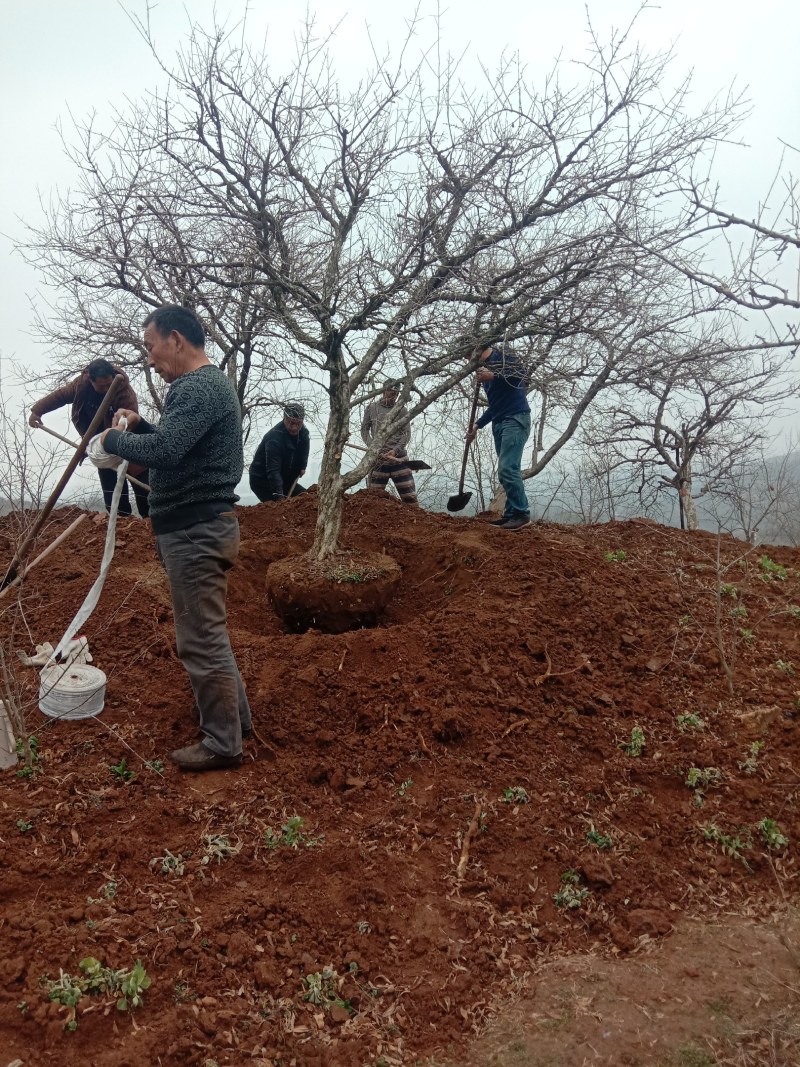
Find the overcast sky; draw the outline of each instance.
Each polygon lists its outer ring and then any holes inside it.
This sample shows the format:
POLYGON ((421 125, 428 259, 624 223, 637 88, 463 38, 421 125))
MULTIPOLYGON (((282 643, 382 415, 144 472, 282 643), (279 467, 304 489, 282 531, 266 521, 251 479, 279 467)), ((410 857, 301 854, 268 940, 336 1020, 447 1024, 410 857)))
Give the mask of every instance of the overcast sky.
MULTIPOLYGON (((68 125, 70 111, 80 118, 95 110, 102 128, 114 106, 143 95, 159 79, 157 68, 122 7, 111 0, 1 0, 0 75, 3 105, 0 116, 3 161, 0 177, 0 356, 44 369, 46 358, 30 331, 30 300, 36 296, 38 276, 13 253, 13 243, 25 234, 20 219, 35 222, 40 218, 39 196, 46 198, 56 186, 67 190, 72 178, 55 126, 60 118, 68 125)), ((676 49, 675 80, 693 69, 696 105, 734 85, 747 89, 753 111, 740 133, 747 146, 720 151, 715 170, 726 202, 741 214, 753 214, 779 163, 782 139, 800 146, 800 82, 797 53, 800 36, 800 5, 794 0, 667 0, 642 14, 633 35, 649 50, 676 49)), ((600 37, 630 21, 638 5, 620 0, 532 0, 440 0, 443 49, 481 58, 490 68, 501 52, 518 50, 534 82, 550 68, 557 55, 580 58, 586 39, 586 6, 600 37)), ((366 25, 381 47, 398 41, 417 0, 397 0, 383 6, 372 0, 309 0, 322 27, 340 23, 333 48, 338 69, 358 70, 367 52, 366 25)), ((187 7, 198 22, 210 25, 212 10, 232 23, 240 19, 245 4, 226 0, 159 0, 151 14, 155 35, 166 57, 175 51, 187 29, 187 7)), ((250 0, 247 36, 256 45, 267 31, 273 56, 291 46, 292 37, 306 9, 306 0, 250 0)), ((436 10, 436 0, 421 0, 421 13, 431 20, 436 10)), ((132 2, 125 6, 142 14, 145 4, 132 2)))

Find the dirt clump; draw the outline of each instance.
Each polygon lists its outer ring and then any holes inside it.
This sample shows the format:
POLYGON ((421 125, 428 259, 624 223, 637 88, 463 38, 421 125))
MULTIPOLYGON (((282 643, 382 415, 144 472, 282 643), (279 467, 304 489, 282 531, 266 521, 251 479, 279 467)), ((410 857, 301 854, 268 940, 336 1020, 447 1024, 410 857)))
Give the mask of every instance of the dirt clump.
MULTIPOLYGON (((635 522, 578 528, 535 526, 514 535, 476 520, 411 510, 389 498, 361 491, 347 499, 343 547, 394 558, 402 577, 376 626, 339 633, 293 632, 273 612, 264 587, 269 564, 309 550, 316 518, 312 496, 240 510, 243 549, 230 578, 228 625, 253 709, 256 738, 247 744, 242 770, 186 777, 167 763, 168 751, 194 739, 189 685, 175 653, 169 593, 146 523, 121 522, 120 542, 102 600, 86 631, 96 665, 107 673, 106 708, 97 720, 54 723, 37 712, 37 671, 15 667, 38 755, 30 777, 0 776, 2 994, 0 998, 0 1050, 8 1062, 115 1065, 147 1063, 327 1067, 467 1061, 468 1051, 497 1008, 525 991, 544 961, 587 952, 598 958, 647 949, 692 915, 722 916, 797 898, 800 618, 800 552, 721 542, 721 575, 716 574, 717 538, 635 522), (127 975, 139 960, 151 982, 138 1005, 121 1012, 108 990, 81 993, 71 1034, 59 985, 88 957, 127 975), (720 665, 710 665, 719 632, 735 679, 731 697, 720 665)), ((100 529, 76 551, 65 545, 31 573, 20 594, 0 602, 0 639, 5 653, 60 637, 96 575, 102 548, 100 529)), ((0 558, 12 557, 12 528, 0 522, 0 558)), ((75 517, 75 509, 62 509, 47 532, 53 537, 75 517)))

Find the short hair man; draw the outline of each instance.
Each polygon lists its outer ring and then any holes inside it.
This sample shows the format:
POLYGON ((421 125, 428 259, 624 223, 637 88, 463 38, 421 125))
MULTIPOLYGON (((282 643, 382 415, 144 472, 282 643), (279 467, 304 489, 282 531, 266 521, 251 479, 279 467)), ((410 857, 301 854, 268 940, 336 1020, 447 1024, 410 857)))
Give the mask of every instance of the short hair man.
MULTIPOLYGON (((123 382, 118 385, 114 401, 107 411, 104 422, 106 429, 111 427, 115 413, 122 409, 138 412, 138 402, 125 373, 105 359, 99 358, 89 363, 78 376, 60 388, 50 393, 32 405, 28 424, 35 428, 43 427, 42 416, 67 404, 72 404, 71 420, 81 437, 86 433, 104 397, 111 385, 115 375, 122 375, 123 382)), ((112 498, 117 479, 116 469, 100 468, 98 472, 106 510, 110 511, 112 498)), ((143 519, 149 517, 148 491, 134 485, 134 493, 138 509, 143 519)), ((132 513, 127 480, 122 487, 118 513, 129 517, 132 513)), ((134 466, 130 473, 146 484, 148 479, 147 469, 134 466)))
MULTIPOLYGON (((409 468, 406 448, 411 436, 410 421, 406 419, 388 439, 376 465, 370 473, 368 480, 368 489, 385 490, 390 478, 394 484, 403 503, 417 505, 418 501, 413 473, 409 468)), ((402 383, 397 380, 388 380, 384 385, 382 396, 367 407, 362 420, 361 431, 362 440, 368 446, 378 434, 381 426, 394 412, 400 394, 402 383)))
POLYGON ((148 364, 170 385, 159 425, 150 425, 133 411, 121 411, 133 433, 110 429, 102 435, 106 451, 151 467, 150 515, 159 556, 169 579, 175 622, 177 652, 191 680, 203 740, 173 752, 170 758, 183 771, 199 771, 240 766, 243 740, 252 733, 251 712, 231 646, 226 623, 227 573, 238 557, 240 528, 234 510, 236 487, 244 470, 239 399, 228 377, 206 358, 204 329, 192 310, 168 305, 149 314, 143 325, 148 364))
POLYGON ((304 425, 305 413, 303 405, 296 402, 285 404, 282 420, 263 437, 255 453, 249 469, 249 481, 251 489, 260 501, 278 501, 306 492, 305 488, 299 482, 307 467, 310 445, 310 434, 304 425))
POLYGON ((481 364, 475 376, 483 385, 488 401, 487 409, 468 431, 467 441, 473 440, 479 429, 491 422, 495 446, 498 457, 498 477, 507 494, 503 518, 492 523, 512 532, 530 525, 530 510, 521 475, 521 462, 523 450, 531 429, 530 407, 527 398, 527 376, 522 362, 508 347, 488 345, 480 353, 481 364))

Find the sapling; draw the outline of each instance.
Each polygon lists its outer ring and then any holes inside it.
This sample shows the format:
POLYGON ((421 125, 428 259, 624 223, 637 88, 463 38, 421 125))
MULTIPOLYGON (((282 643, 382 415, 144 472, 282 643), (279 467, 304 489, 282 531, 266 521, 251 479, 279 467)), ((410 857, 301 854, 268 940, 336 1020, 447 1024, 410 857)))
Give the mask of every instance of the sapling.
POLYGON ((623 548, 615 551, 608 550, 604 554, 604 560, 608 562, 623 562, 626 558, 626 552, 623 548))
POLYGON ((404 797, 409 790, 413 787, 413 779, 409 778, 401 783, 396 792, 399 797, 404 797))
POLYGON ((24 834, 30 832, 33 828, 33 822, 29 820, 23 819, 19 819, 16 821, 16 825, 20 833, 24 834))
POLYGON ((155 870, 160 863, 160 870, 163 875, 174 874, 179 876, 184 874, 185 868, 183 857, 173 854, 169 849, 165 849, 163 856, 152 857, 148 865, 155 870))
POLYGON ((762 555, 759 560, 759 565, 763 573, 759 576, 764 580, 768 581, 773 580, 785 581, 788 576, 786 566, 773 562, 768 555, 762 555))
POLYGON ((791 677, 796 676, 796 670, 792 661, 787 661, 779 658, 775 663, 775 668, 791 677))
POLYGON ((310 839, 302 830, 304 822, 302 817, 296 815, 289 818, 286 823, 281 825, 281 831, 280 835, 270 826, 265 829, 264 836, 265 843, 271 851, 281 847, 291 848, 296 850, 302 846, 309 848, 314 846, 318 842, 314 839, 310 839))
POLYGON ((699 826, 705 840, 718 844, 723 854, 741 863, 747 870, 751 870, 744 854, 746 850, 752 847, 752 841, 749 834, 745 834, 744 837, 729 835, 712 823, 699 826))
POLYGON ((688 730, 693 730, 701 732, 705 729, 705 721, 698 715, 691 712, 686 714, 680 714, 676 716, 676 723, 681 733, 686 732, 688 730))
POLYGON ((721 583, 720 588, 720 596, 733 599, 737 599, 738 595, 738 591, 736 585, 731 583, 721 583))

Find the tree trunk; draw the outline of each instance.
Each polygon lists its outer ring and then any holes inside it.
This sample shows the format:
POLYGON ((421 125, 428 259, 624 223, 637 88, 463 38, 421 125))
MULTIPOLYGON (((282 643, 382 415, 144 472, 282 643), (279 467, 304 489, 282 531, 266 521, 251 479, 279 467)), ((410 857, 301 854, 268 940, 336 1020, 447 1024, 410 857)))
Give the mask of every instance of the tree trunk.
POLYGON ((349 382, 340 348, 335 354, 329 358, 330 383, 329 388, 329 415, 319 481, 319 502, 314 541, 310 554, 312 558, 323 559, 337 552, 343 516, 344 500, 344 490, 341 474, 341 462, 343 449, 349 433, 349 409, 350 391, 349 382))
POLYGON ((680 490, 686 522, 686 528, 689 530, 696 530, 700 527, 695 503, 692 494, 692 479, 690 474, 686 473, 681 480, 681 490, 680 490))
POLYGON ((490 502, 488 511, 492 514, 502 515, 504 513, 506 501, 506 493, 503 485, 498 485, 490 502))

